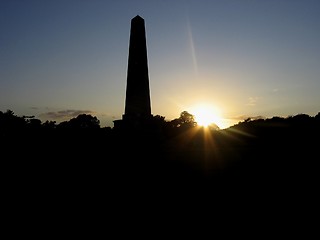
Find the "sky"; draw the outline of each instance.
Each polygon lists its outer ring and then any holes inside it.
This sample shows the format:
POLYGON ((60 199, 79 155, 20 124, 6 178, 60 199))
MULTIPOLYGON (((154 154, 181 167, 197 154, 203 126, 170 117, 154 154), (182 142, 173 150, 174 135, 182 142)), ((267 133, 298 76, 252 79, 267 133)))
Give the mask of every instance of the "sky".
POLYGON ((12 110, 18 116, 34 116, 43 121, 49 120, 59 122, 71 119, 82 113, 90 114, 99 118, 101 127, 108 126, 113 127, 113 120, 121 119, 124 113, 130 27, 131 19, 138 15, 145 19, 148 60, 151 107, 152 114, 163 116, 168 121, 179 117, 182 111, 187 111, 192 114, 201 105, 209 106, 217 111, 222 119, 219 128, 226 128, 247 118, 263 117, 268 118, 275 116, 285 117, 303 113, 314 117, 320 110, 320 0, 143 0, 139 1, 129 0, 37 0, 0 0, 0 111, 12 110))

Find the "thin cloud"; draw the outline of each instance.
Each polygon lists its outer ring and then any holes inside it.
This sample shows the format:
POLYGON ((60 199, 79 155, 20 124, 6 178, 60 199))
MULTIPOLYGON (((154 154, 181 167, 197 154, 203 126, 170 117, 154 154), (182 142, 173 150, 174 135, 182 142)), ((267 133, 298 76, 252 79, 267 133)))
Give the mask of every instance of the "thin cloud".
POLYGON ((265 119, 265 117, 260 115, 256 116, 240 115, 241 116, 237 116, 230 119, 241 121, 245 120, 250 118, 252 120, 265 119))
POLYGON ((249 97, 248 99, 248 103, 245 105, 250 106, 256 106, 258 99, 258 97, 249 97))
POLYGON ((76 117, 81 114, 94 114, 95 112, 88 110, 63 110, 59 111, 51 111, 43 113, 40 114, 39 117, 45 119, 59 121, 69 120, 70 119, 76 117))

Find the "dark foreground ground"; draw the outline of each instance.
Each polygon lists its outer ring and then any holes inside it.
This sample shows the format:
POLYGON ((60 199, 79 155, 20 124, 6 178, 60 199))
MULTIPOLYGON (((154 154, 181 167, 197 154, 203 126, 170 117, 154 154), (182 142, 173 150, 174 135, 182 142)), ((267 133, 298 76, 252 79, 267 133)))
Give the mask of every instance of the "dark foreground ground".
POLYGON ((22 137, 9 137, 2 145, 2 193, 4 201, 3 208, 9 212, 8 221, 20 221, 26 223, 36 216, 39 226, 46 227, 46 221, 54 219, 65 226, 69 224, 88 222, 102 223, 99 219, 108 219, 109 223, 121 222, 127 218, 131 225, 142 218, 152 225, 152 220, 161 218, 167 221, 175 221, 170 217, 175 213, 188 219, 191 213, 200 213, 217 218, 217 214, 223 212, 224 217, 237 215, 243 219, 249 218, 259 226, 259 221, 272 218, 272 223, 294 222, 299 224, 315 214, 318 207, 319 173, 319 125, 305 126, 299 128, 279 125, 270 127, 233 128, 209 133, 200 129, 194 129, 171 135, 106 132, 74 131, 60 133, 56 132, 39 133, 22 137))
POLYGON ((154 191, 173 192, 180 190, 205 190, 204 194, 214 194, 215 191, 229 189, 233 191, 283 191, 295 189, 299 190, 306 189, 313 186, 318 177, 318 158, 319 128, 308 129, 307 125, 302 129, 296 129, 280 127, 257 128, 253 130, 241 129, 230 129, 211 132, 207 132, 202 129, 192 129, 170 137, 161 135, 146 134, 77 132, 36 134, 32 136, 9 139, 3 146, 2 157, 3 168, 7 173, 5 183, 13 183, 17 186, 32 188, 40 192, 47 191, 51 188, 69 193, 74 191, 96 193, 106 193, 110 191, 141 191, 145 193, 154 191))
POLYGON ((319 156, 320 114, 313 117, 301 114, 293 117, 253 120, 249 119, 230 128, 218 131, 209 131, 186 124, 179 127, 165 122, 150 131, 119 131, 115 129, 97 127, 96 119, 87 116, 58 125, 13 116, 13 112, 5 112, 0 120, 1 178, 1 211, 3 235, 18 238, 35 237, 74 238, 78 236, 89 239, 97 239, 103 237, 117 237, 128 238, 145 236, 149 239, 159 235, 165 238, 180 237, 185 234, 190 238, 198 238, 203 231, 206 237, 217 237, 220 233, 237 237, 243 234, 257 238, 269 236, 286 238, 290 236, 308 238, 318 235, 317 219, 319 211, 319 156), (197 229, 196 235, 188 234, 197 229))

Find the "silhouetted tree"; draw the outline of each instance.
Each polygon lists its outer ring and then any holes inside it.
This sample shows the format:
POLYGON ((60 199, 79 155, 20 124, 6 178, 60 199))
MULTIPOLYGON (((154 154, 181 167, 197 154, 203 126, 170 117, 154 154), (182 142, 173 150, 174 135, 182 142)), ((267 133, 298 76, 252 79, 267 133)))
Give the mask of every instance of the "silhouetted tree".
POLYGON ((197 126, 197 124, 194 119, 194 116, 188 112, 187 111, 183 111, 182 113, 181 111, 180 117, 167 122, 167 128, 166 126, 167 132, 167 133, 169 136, 173 136, 179 134, 196 126, 197 126))
POLYGON ((165 117, 164 116, 156 115, 154 117, 153 115, 153 119, 155 122, 164 123, 165 121, 165 117))
POLYGON ((250 117, 244 120, 245 124, 246 122, 250 122, 252 119, 250 117))
POLYGON ((45 129, 52 129, 56 128, 56 121, 47 121, 49 120, 45 121, 42 125, 45 129))
POLYGON ((12 110, 7 110, 5 113, 1 112, 0 113, 0 129, 7 132, 10 131, 17 131, 22 129, 26 127, 26 122, 24 118, 22 117, 16 116, 12 110))
POLYGON ((170 125, 175 128, 188 128, 193 127, 197 125, 196 121, 195 123, 194 115, 193 115, 186 111, 184 111, 180 113, 180 117, 172 120, 171 122, 170 120, 170 125))
POLYGON ((196 126, 196 121, 195 123, 194 115, 193 115, 186 111, 182 111, 184 112, 181 112, 180 116, 179 120, 180 119, 182 125, 185 124, 192 126, 196 126))
POLYGON ((283 122, 284 120, 284 118, 282 117, 275 116, 270 119, 266 119, 269 121, 274 122, 283 122))
POLYGON ((320 112, 318 112, 318 114, 314 117, 316 121, 320 121, 320 112))
POLYGON ((208 129, 214 131, 220 130, 219 126, 214 123, 210 123, 212 124, 208 125, 208 129))
POLYGON ((172 128, 179 128, 181 126, 181 122, 179 118, 177 118, 172 120, 167 124, 172 128))
POLYGON ((81 129, 96 129, 100 128, 100 122, 96 117, 89 114, 81 114, 76 117, 77 118, 72 118, 71 120, 62 122, 57 126, 60 128, 81 129))
POLYGON ((33 129, 37 129, 41 128, 42 124, 41 120, 33 118, 32 119, 28 119, 27 122, 28 127, 33 129))
POLYGON ((311 117, 309 115, 305 114, 298 114, 293 117, 293 118, 295 122, 300 123, 305 123, 309 121, 310 121, 311 117))

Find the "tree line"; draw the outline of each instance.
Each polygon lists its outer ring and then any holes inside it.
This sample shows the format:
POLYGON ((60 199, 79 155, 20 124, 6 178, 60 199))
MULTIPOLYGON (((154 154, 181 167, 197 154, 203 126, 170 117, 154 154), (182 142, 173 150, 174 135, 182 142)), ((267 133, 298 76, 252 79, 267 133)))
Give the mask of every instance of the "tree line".
MULTIPOLYGON (((105 131, 110 131, 113 129, 110 127, 100 127, 100 121, 97 117, 90 114, 80 114, 77 116, 68 120, 58 123, 55 121, 47 120, 43 122, 39 119, 35 118, 35 116, 19 116, 15 114, 13 110, 8 110, 4 112, 0 111, 0 131, 2 136, 5 136, 13 132, 20 132, 34 130, 32 131, 47 130, 51 130, 56 129, 60 131, 65 130, 93 130, 102 129, 105 131)), ((152 117, 151 121, 153 125, 159 128, 165 128, 171 130, 177 129, 182 130, 188 129, 197 126, 197 124, 193 115, 186 111, 183 111, 178 118, 170 121, 165 120, 165 116, 156 115, 152 117)), ((217 125, 215 129, 218 129, 217 125)))
POLYGON ((0 138, 2 150, 2 164, 7 165, 6 169, 11 169, 10 176, 16 176, 20 183, 34 177, 43 189, 52 181, 63 189, 69 189, 67 184, 76 183, 80 190, 84 185, 97 190, 104 189, 107 183, 125 189, 135 189, 138 185, 144 190, 159 186, 174 190, 184 187, 188 192, 191 186, 202 187, 211 192, 220 188, 234 191, 240 194, 245 188, 253 193, 258 189, 272 193, 291 188, 293 192, 303 189, 314 188, 318 175, 318 139, 320 135, 320 113, 314 116, 303 114, 285 117, 275 117, 263 119, 248 118, 226 129, 213 128, 209 129, 198 126, 193 115, 184 110, 178 118, 168 121, 162 116, 156 115, 151 118, 156 131, 151 134, 143 134, 139 131, 120 132, 113 128, 100 126, 100 121, 95 116, 84 114, 58 124, 53 121, 42 122, 33 116, 17 116, 10 109, 5 112, 0 112, 0 138))
MULTIPOLYGON (((69 120, 58 123, 55 121, 51 121, 47 120, 44 122, 34 116, 19 116, 14 113, 14 111, 8 109, 4 112, 0 111, 0 132, 2 137, 14 132, 29 130, 35 130, 33 131, 53 129, 64 130, 82 130, 80 129, 93 130, 102 129, 106 131, 111 131, 112 127, 100 127, 100 120, 95 116, 88 114, 81 114, 69 120)), ((285 117, 259 118, 260 119, 248 118, 224 130, 231 131, 237 129, 246 132, 251 132, 262 127, 267 127, 292 126, 292 125, 304 129, 314 125, 318 125, 320 121, 320 112, 314 116, 315 117, 305 114, 301 114, 285 117)), ((180 133, 184 131, 200 127, 195 120, 195 116, 187 111, 181 112, 179 117, 169 121, 165 120, 164 116, 157 115, 153 116, 151 121, 153 125, 162 131, 180 133)), ((212 131, 222 131, 214 122, 208 127, 212 131)))

